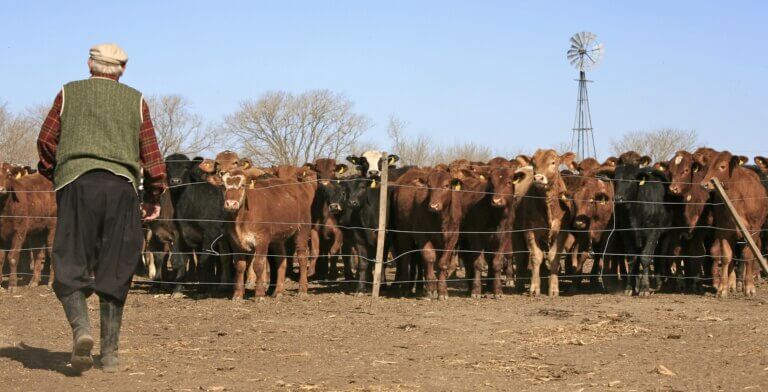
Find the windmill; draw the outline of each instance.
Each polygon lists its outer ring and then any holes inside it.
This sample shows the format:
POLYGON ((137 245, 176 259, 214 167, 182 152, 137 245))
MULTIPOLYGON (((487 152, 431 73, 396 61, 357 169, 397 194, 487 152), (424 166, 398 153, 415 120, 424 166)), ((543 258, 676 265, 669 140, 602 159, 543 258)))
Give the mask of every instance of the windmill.
POLYGON ((572 139, 570 149, 576 153, 578 160, 596 156, 596 150, 590 112, 587 88, 587 83, 592 81, 586 79, 586 71, 591 70, 600 62, 604 53, 604 45, 596 41, 596 35, 590 32, 579 32, 570 38, 571 45, 567 53, 567 59, 579 72, 579 83, 577 105, 574 122, 572 139))

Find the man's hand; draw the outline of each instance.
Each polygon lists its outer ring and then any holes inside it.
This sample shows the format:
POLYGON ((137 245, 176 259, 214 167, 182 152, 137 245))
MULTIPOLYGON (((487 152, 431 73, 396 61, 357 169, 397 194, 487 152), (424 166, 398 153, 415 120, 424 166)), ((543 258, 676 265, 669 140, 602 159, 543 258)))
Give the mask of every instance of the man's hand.
POLYGON ((151 221, 155 219, 159 216, 161 209, 160 205, 158 204, 142 203, 142 217, 145 222, 151 221))

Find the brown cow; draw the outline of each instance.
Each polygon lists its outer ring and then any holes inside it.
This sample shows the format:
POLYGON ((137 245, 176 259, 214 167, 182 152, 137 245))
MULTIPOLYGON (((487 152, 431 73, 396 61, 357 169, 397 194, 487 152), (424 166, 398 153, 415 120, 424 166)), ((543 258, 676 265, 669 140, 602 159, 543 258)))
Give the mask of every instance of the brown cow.
POLYGON ((553 296, 559 296, 558 276, 560 269, 560 258, 567 235, 563 229, 567 229, 571 221, 571 207, 566 195, 567 190, 559 169, 561 163, 567 166, 573 162, 575 155, 572 151, 559 156, 555 150, 537 150, 532 159, 534 184, 523 199, 522 218, 528 250, 530 254, 532 275, 531 279, 530 294, 536 297, 540 292, 540 267, 545 258, 542 248, 548 252, 547 256, 550 275, 548 295, 553 296))
MULTIPOLYGON (((318 235, 319 247, 318 254, 322 261, 319 265, 315 262, 311 264, 309 270, 315 273, 315 277, 319 280, 329 279, 336 280, 338 276, 336 257, 342 246, 343 234, 339 228, 336 218, 329 209, 329 187, 338 186, 334 181, 342 174, 346 172, 348 168, 346 164, 337 164, 335 160, 322 158, 304 165, 317 173, 318 186, 312 206, 313 229, 318 235)), ((345 267, 344 271, 346 280, 352 280, 353 276, 349 258, 345 256, 345 267)))
MULTIPOLYGON (((13 176, 0 175, 0 214, 3 218, 0 227, 0 246, 8 251, 0 250, 0 272, 6 258, 8 258, 10 268, 9 291, 13 291, 17 285, 17 267, 21 249, 27 244, 32 247, 39 247, 35 253, 33 271, 30 286, 38 286, 46 255, 50 257, 50 252, 55 234, 56 218, 56 201, 52 183, 40 174, 35 174, 23 176, 19 173, 13 176)), ((49 279, 49 287, 52 283, 54 272, 52 267, 49 279)))
MULTIPOLYGON (((710 182, 715 177, 722 182, 726 192, 738 214, 742 217, 747 229, 752 235, 759 248, 761 243, 760 232, 765 222, 768 206, 765 200, 768 194, 762 184, 759 176, 756 172, 742 166, 743 158, 724 151, 716 155, 709 163, 709 167, 700 185, 710 191, 714 191, 714 185, 710 182)), ((739 232, 725 205, 719 203, 712 206, 714 225, 720 229, 715 231, 715 237, 710 252, 715 259, 720 261, 719 272, 721 278, 717 288, 717 296, 722 297, 728 297, 728 281, 734 251, 738 240, 743 239, 743 234, 739 232)), ((744 262, 744 291, 746 296, 754 296, 756 292, 754 280, 755 256, 750 247, 745 246, 742 251, 742 258, 744 262)), ((713 274, 718 273, 713 266, 713 274)))
POLYGON ((465 252, 461 254, 469 278, 472 278, 470 294, 474 298, 480 297, 482 291, 481 278, 484 259, 488 266, 488 275, 491 280, 490 288, 494 298, 502 297, 501 277, 505 256, 513 254, 513 247, 512 236, 519 199, 516 188, 526 176, 526 172, 522 170, 517 170, 517 162, 496 164, 489 172, 486 193, 481 202, 470 206, 461 224, 461 247, 465 252))
MULTIPOLYGON (((235 253, 253 253, 253 268, 256 275, 256 297, 260 299, 265 296, 268 284, 267 269, 267 255, 271 247, 283 256, 277 269, 277 278, 274 296, 280 296, 284 290, 284 284, 287 262, 286 258, 293 255, 286 250, 287 241, 292 238, 299 264, 299 295, 305 295, 307 291, 307 268, 308 242, 310 234, 312 198, 305 184, 300 184, 293 180, 275 178, 261 179, 248 177, 245 172, 239 169, 234 169, 224 173, 221 179, 224 192, 224 209, 232 215, 233 221, 227 225, 227 233, 235 253)), ((243 298, 244 290, 244 275, 248 260, 242 255, 235 257, 236 278, 233 299, 238 300, 243 298)))
MULTIPOLYGON (((585 177, 573 195, 573 204, 574 208, 573 219, 575 246, 571 251, 576 255, 576 272, 581 272, 588 257, 590 249, 596 252, 593 261, 597 267, 603 262, 602 255, 606 249, 609 232, 608 228, 612 221, 613 213, 613 184, 609 181, 593 177, 585 177)), ((592 271, 596 273, 600 269, 593 267, 592 271)))

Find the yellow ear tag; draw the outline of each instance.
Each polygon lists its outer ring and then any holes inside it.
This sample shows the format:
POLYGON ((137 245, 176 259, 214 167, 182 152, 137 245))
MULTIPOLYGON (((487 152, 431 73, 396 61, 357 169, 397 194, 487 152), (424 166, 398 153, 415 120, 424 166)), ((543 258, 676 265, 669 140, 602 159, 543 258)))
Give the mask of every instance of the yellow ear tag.
POLYGON ((15 175, 15 179, 20 179, 22 176, 23 175, 19 172, 15 175))
POLYGON ((565 201, 566 199, 567 201, 567 198, 565 194, 561 194, 561 199, 565 201))
POLYGON ((254 189, 255 187, 255 181, 251 181, 250 183, 249 181, 249 189, 254 189))
POLYGON ((641 181, 640 179, 639 186, 643 186, 646 182, 645 178, 644 180, 643 178, 641 181))
POLYGON ((461 186, 460 184, 456 184, 455 186, 454 184, 454 190, 459 191, 461 190, 461 186))
POLYGON ((377 188, 378 184, 377 184, 376 180, 373 180, 371 183, 370 188, 374 189, 377 188))
POLYGON ((485 180, 486 179, 484 175, 481 174, 479 177, 481 180, 485 180))

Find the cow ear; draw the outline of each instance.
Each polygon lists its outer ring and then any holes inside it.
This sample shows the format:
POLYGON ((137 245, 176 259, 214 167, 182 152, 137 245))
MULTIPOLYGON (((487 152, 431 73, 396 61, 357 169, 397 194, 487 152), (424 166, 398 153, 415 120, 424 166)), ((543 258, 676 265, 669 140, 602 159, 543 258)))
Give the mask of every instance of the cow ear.
POLYGON ((616 166, 618 162, 618 158, 611 156, 604 161, 603 166, 609 166, 614 167, 616 166))
POLYGON ((766 160, 766 158, 762 156, 755 156, 753 159, 756 165, 762 169, 765 170, 767 167, 768 169, 768 160, 766 160))
POLYGON ((393 165, 400 160, 400 157, 397 155, 393 154, 389 154, 388 157, 388 165, 393 165))
POLYGON ((242 170, 248 169, 252 167, 252 163, 250 159, 246 158, 242 158, 239 160, 239 164, 242 170))
POLYGON ((531 157, 528 156, 523 154, 519 154, 514 160, 517 161, 520 166, 530 166, 532 161, 531 157))
POLYGON ((208 173, 214 173, 216 168, 216 163, 214 160, 208 159, 204 159, 198 166, 203 172, 208 173))
POLYGON ((736 167, 741 166, 741 156, 733 155, 735 156, 732 156, 729 162, 729 175, 733 175, 733 171, 736 167))
POLYGON ((693 173, 696 173, 700 171, 702 167, 702 165, 698 162, 694 162, 691 168, 693 173))
POLYGON ((456 191, 460 191, 462 188, 462 183, 461 179, 457 178, 453 178, 451 181, 451 189, 456 191))
POLYGON ((209 174, 204 176, 205 180, 205 181, 214 186, 218 187, 222 185, 223 184, 222 180, 220 176, 215 174, 209 174))
POLYGON ((638 185, 640 186, 644 186, 646 183, 648 179, 648 177, 646 173, 640 173, 637 178, 638 180, 638 185))
POLYGON ((650 156, 644 155, 646 156, 642 156, 639 161, 639 167, 642 168, 649 166, 651 164, 652 160, 650 156))
POLYGON ((746 156, 738 156, 739 160, 739 166, 743 166, 745 164, 749 161, 749 158, 746 156))
POLYGON ((312 170, 315 170, 315 165, 312 163, 308 162, 306 163, 301 167, 305 167, 308 168, 312 170))
POLYGON ((340 175, 346 172, 348 168, 346 164, 337 164, 336 167, 336 174, 339 175, 340 175))
POLYGON ((359 165, 360 163, 360 158, 356 156, 352 155, 346 157, 346 160, 354 165, 359 165))
POLYGON ((560 156, 561 161, 561 165, 562 164, 570 168, 573 166, 573 162, 576 156, 576 154, 572 152, 567 152, 560 156))
POLYGON ((515 185, 520 183, 525 178, 527 174, 525 171, 521 170, 516 170, 512 178, 512 181, 515 185))
POLYGON ((668 162, 664 161, 660 161, 662 162, 657 162, 653 165, 653 169, 656 170, 663 172, 667 171, 669 166, 668 162))

